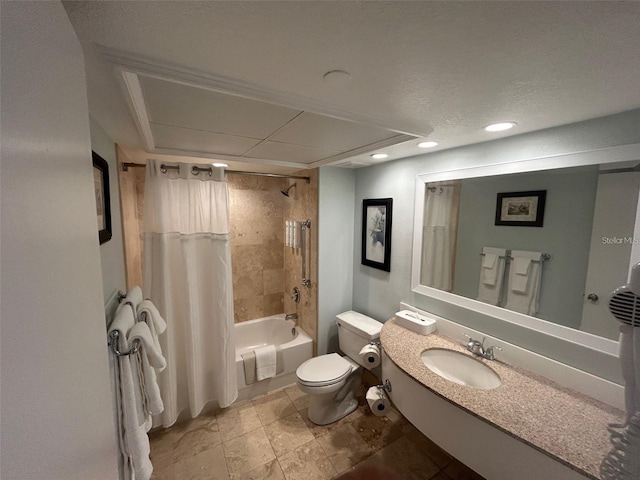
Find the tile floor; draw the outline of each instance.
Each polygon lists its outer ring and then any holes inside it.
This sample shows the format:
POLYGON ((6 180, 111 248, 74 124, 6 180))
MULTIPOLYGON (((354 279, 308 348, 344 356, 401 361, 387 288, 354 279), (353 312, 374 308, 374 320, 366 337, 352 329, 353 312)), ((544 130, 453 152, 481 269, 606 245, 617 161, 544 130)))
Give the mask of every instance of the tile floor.
POLYGON ((364 389, 360 392, 358 409, 336 423, 326 426, 313 425, 307 417, 308 397, 293 385, 232 406, 215 414, 207 414, 164 430, 155 431, 150 434, 152 462, 154 466, 153 480, 321 480, 337 478, 356 467, 355 473, 366 467, 381 467, 396 473, 401 480, 483 480, 480 476, 450 456, 425 437, 395 410, 391 410, 386 418, 373 416, 364 400, 364 389))

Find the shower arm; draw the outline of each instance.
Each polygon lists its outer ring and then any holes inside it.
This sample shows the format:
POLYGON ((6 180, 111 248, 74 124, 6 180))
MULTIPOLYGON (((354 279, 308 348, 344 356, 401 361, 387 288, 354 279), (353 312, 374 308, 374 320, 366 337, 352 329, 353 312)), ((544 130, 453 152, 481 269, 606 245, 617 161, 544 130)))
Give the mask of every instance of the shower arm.
POLYGON ((302 268, 302 285, 305 287, 311 287, 311 279, 307 278, 306 259, 306 232, 311 226, 310 220, 306 220, 301 223, 301 246, 302 268))

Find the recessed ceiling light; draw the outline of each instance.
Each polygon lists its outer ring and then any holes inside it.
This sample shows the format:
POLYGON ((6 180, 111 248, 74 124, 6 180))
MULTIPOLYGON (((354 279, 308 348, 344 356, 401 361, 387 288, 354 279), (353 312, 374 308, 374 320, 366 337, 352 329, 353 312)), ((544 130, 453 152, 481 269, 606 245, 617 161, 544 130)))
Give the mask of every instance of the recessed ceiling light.
POLYGON ((418 147, 421 148, 430 148, 434 147, 438 145, 438 142, 432 141, 426 141, 418 144, 418 147))
POLYGON ((212 165, 213 167, 222 168, 227 168, 228 166, 227 164, 223 163, 213 163, 212 165))
POLYGON ((485 130, 489 132, 495 132, 504 131, 512 128, 517 124, 514 122, 500 122, 502 123, 497 123, 491 124, 485 127, 485 130))
POLYGON ((383 159, 388 157, 388 154, 382 153, 376 153, 371 155, 371 157, 375 159, 383 159))

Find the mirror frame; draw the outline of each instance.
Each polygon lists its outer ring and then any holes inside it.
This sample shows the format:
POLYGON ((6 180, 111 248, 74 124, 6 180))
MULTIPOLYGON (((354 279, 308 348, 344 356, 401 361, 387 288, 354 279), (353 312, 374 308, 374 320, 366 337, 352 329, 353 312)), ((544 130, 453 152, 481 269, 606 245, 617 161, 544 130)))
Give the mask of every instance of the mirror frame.
POLYGON ((443 181, 549 170, 598 164, 609 164, 640 160, 640 143, 580 152, 533 158, 512 162, 419 174, 416 178, 411 285, 414 292, 460 307, 557 338, 617 357, 619 353, 619 342, 548 321, 509 310, 473 299, 420 284, 421 259, 425 188, 427 183, 443 181))

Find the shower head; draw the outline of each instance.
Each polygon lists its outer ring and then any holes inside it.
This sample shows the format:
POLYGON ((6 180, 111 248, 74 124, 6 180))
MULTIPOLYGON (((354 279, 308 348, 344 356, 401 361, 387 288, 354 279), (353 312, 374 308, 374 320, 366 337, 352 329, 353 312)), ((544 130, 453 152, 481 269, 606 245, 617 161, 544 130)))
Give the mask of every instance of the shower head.
POLYGON ((283 190, 281 190, 281 192, 284 196, 289 197, 289 190, 297 185, 294 183, 287 188, 283 190))

